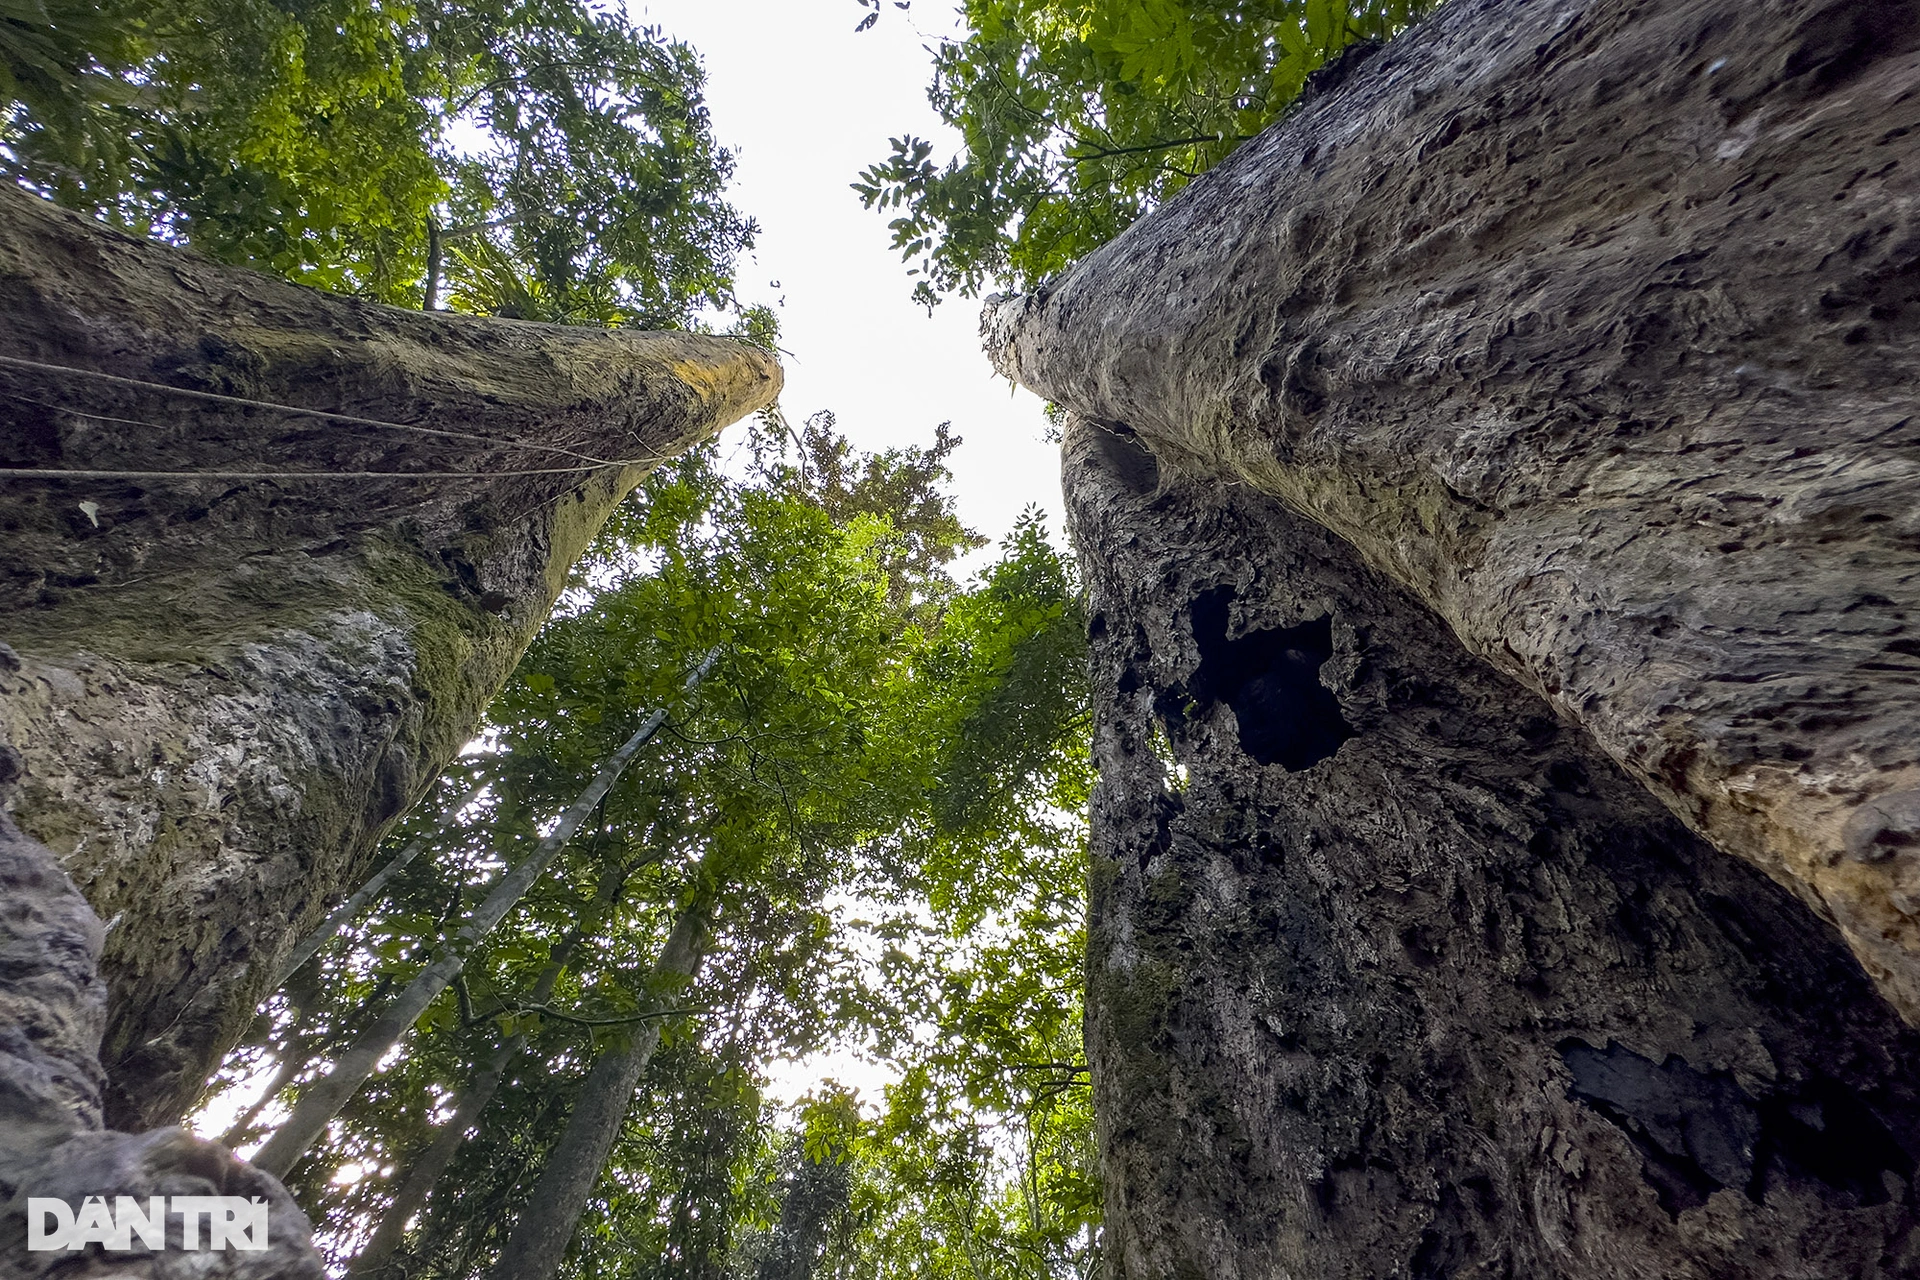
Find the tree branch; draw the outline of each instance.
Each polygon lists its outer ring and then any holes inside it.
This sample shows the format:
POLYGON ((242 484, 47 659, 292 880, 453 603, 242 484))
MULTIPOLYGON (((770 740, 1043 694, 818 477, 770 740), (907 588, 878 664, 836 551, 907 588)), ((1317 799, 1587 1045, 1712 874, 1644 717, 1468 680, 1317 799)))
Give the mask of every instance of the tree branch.
POLYGON ((660 1018, 690 1014, 705 1014, 713 1012, 711 1008, 699 1007, 675 1008, 650 1011, 614 1018, 591 1018, 572 1014, 543 1003, 522 1005, 505 1009, 503 1013, 515 1016, 531 1013, 549 1017, 571 1024, 589 1027, 604 1027, 630 1025, 660 1018))
POLYGON ((1068 155, 1064 157, 1069 163, 1075 164, 1122 155, 1137 154, 1174 149, 1179 147, 1211 142, 1244 142, 1250 140, 1251 135, 1204 134, 1186 138, 1128 147, 1105 148, 1085 155, 1068 155))

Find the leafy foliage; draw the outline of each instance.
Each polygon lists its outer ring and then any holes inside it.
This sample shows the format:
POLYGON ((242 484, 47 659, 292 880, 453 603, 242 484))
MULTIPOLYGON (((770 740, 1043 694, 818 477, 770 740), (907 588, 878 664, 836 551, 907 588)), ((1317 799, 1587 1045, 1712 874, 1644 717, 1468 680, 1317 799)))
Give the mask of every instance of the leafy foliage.
POLYGON ((673 707, 671 720, 577 838, 289 1180, 342 1263, 360 1248, 462 1092, 514 1036, 526 1044, 446 1173, 383 1276, 478 1276, 491 1264, 555 1141, 595 1054, 667 1005, 666 1033, 569 1254, 565 1275, 683 1277, 899 1274, 908 1247, 985 1249, 1018 1261, 1064 1257, 1089 1239, 1083 1077, 996 1067, 1076 1056, 1081 839, 1076 815, 1088 785, 1077 588, 1036 515, 1024 520, 993 567, 964 587, 944 567, 980 541, 954 518, 943 460, 957 442, 942 428, 931 447, 856 455, 819 416, 791 435, 768 419, 753 434, 743 477, 710 446, 657 473, 591 552, 570 609, 546 628, 491 711, 492 745, 442 782, 445 801, 486 777, 490 789, 341 947, 307 968, 229 1068, 236 1077, 261 1070, 267 1057, 323 1056, 435 953, 501 868, 516 860, 651 706, 673 707), (907 1078, 878 1121, 863 1118, 850 1094, 824 1091, 789 1130, 761 1094, 770 1063, 852 1043, 899 1063, 907 1078), (649 989, 651 965, 678 910, 711 902, 715 945, 695 985, 669 995, 649 989), (715 645, 723 655, 694 695, 679 698, 679 678, 715 645), (958 1217, 952 1187, 991 1203, 991 1213, 958 1217), (920 1186, 912 1172, 933 1162, 948 1180, 920 1186))
POLYGON ((148 54, 149 45, 138 6, 125 3, 90 3, 85 0, 0 0, 0 98, 18 103, 45 136, 77 164, 113 170, 120 146, 95 105, 126 100, 132 90, 120 77, 148 54))
POLYGON ((943 166, 935 163, 933 142, 911 136, 895 138, 891 157, 863 172, 855 187, 866 207, 899 212, 890 224, 894 247, 914 265, 916 299, 931 307, 943 293, 973 295, 996 280, 1031 288, 1111 238, 1285 113, 1318 67, 1355 42, 1385 39, 1431 6, 1431 0, 966 0, 961 14, 970 34, 936 49, 930 102, 963 139, 960 156, 943 166))
POLYGON ((931 908, 935 924, 899 978, 922 1026, 916 1038, 893 1055, 904 1071, 877 1120, 863 1131, 851 1213, 856 1223, 835 1275, 1030 1280, 1093 1274, 1101 1194, 1080 1032, 1086 853, 1082 818, 1091 784, 1084 662, 1084 620, 1069 567, 1050 546, 1037 513, 1028 513, 973 591, 954 602, 921 660, 929 724, 939 725, 938 774, 927 791, 925 832, 908 888, 931 908))
POLYGON ((932 447, 895 449, 856 457, 848 441, 835 433, 833 413, 824 411, 813 415, 791 439, 795 461, 775 464, 770 477, 783 491, 807 496, 838 524, 847 525, 857 520, 885 521, 891 535, 874 546, 886 569, 890 602, 907 617, 931 618, 920 606, 942 603, 953 587, 944 570, 961 553, 984 546, 986 541, 961 525, 939 483, 947 477, 946 460, 961 442, 946 422, 937 426, 932 447))
POLYGON ((517 311, 520 300, 487 293, 502 255, 541 298, 541 318, 679 326, 700 306, 731 307, 731 265, 755 229, 721 198, 732 160, 714 141, 701 97, 702 72, 692 50, 580 0, 413 0, 167 0, 157 5, 51 6, 11 0, 0 11, 0 85, 14 105, 0 121, 0 167, 15 181, 126 228, 183 241, 218 259, 409 305, 422 303, 421 283, 450 254, 470 306, 517 311))

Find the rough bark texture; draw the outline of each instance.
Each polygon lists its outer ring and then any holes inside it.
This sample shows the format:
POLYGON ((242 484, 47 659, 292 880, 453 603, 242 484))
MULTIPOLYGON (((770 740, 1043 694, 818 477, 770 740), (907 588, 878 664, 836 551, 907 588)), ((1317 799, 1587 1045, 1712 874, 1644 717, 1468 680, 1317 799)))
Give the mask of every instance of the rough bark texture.
POLYGON ((281 954, 363 875, 375 841, 467 737, 607 513, 654 463, 773 399, 780 381, 773 359, 744 345, 702 335, 617 333, 409 312, 313 292, 112 233, 11 190, 0 194, 0 389, 0 467, 54 470, 478 473, 395 479, 0 478, 0 657, 0 735, 24 755, 29 773, 13 810, 20 827, 52 847, 108 927, 103 965, 110 993, 105 1049, 108 1121, 136 1129, 178 1117, 250 1016, 281 954), (150 384, 340 412, 400 426, 370 426, 179 394, 150 384), (20 360, 121 375, 123 383, 26 366, 20 360))
MULTIPOLYGON (((237 1160, 226 1149, 171 1127, 137 1135, 101 1131, 103 1077, 96 1052, 106 1017, 107 993, 97 974, 102 927, 49 848, 23 835, 0 810, 0 1029, 0 1279, 111 1276, 156 1280, 321 1280, 325 1271, 310 1246, 308 1221, 277 1181, 237 1160), (62 1197, 76 1208, 91 1195, 147 1197, 155 1195, 233 1195, 268 1199, 269 1246, 264 1252, 184 1252, 113 1254, 92 1246, 83 1253, 27 1251, 27 1198, 62 1197)), ((9 797, 21 774, 18 756, 0 746, 0 803, 9 797)), ((176 1216, 168 1227, 170 1241, 178 1245, 185 1227, 176 1216)))
POLYGON ((1086 567, 1097 715, 1087 1035, 1108 1190, 1109 1275, 1134 1280, 1464 1280, 1468 1277, 1833 1280, 1920 1274, 1914 1171, 1920 1152, 1920 1039, 1878 995, 1836 934, 1783 886, 1711 848, 1538 696, 1466 652, 1441 618, 1337 538, 1250 489, 1163 476, 1136 438, 1073 420, 1065 469, 1071 526, 1086 567))
POLYGON ((1711 842, 1790 884, 1839 928, 1877 984, 1910 1020, 1920 1011, 1920 433, 1914 414, 1920 315, 1920 7, 1906 0, 1456 0, 1373 56, 1341 65, 1301 109, 1046 289, 989 308, 989 345, 1003 370, 1067 409, 1134 430, 1169 467, 1249 483, 1337 534, 1443 618, 1469 650, 1537 692, 1711 842))

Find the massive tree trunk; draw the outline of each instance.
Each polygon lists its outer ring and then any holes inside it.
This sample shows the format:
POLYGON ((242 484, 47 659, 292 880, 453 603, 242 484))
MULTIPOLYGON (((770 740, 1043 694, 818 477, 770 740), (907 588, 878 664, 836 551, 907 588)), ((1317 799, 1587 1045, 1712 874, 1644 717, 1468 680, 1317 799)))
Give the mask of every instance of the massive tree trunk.
POLYGON ((1337 535, 1443 619, 1468 650, 1536 692, 1710 842, 1785 882, 1837 927, 1883 992, 1911 1020, 1920 1012, 1920 437, 1913 404, 1920 355, 1920 11, 1907 0, 1455 0, 1371 57, 1345 62, 1301 109, 1056 282, 988 309, 989 344, 1004 371, 1066 408, 1134 431, 1169 468, 1261 489, 1337 535))
POLYGON ((1460 1280, 1464 1277, 1863 1280, 1919 1275, 1920 1040, 1878 995, 1833 930, 1758 869, 1715 852, 1536 695, 1471 656, 1437 615, 1335 537, 1246 488, 1162 476, 1137 440, 1074 420, 1066 443, 1070 522, 1087 570, 1097 713, 1087 1036, 1108 1192, 1109 1275, 1133 1280, 1460 1280))
POLYGON ((987 343, 1002 369, 1071 411, 1065 485, 1090 592, 1098 714, 1088 1037, 1108 1179, 1112 1275, 1130 1277, 1889 1277, 1919 1273, 1920 1040, 1902 1021, 1920 1013, 1920 305, 1920 6, 1848 0, 1453 0, 1398 41, 1329 70, 1299 111, 1059 280, 988 308, 987 343))
POLYGON ((364 874, 377 838, 468 737, 607 513, 654 464, 774 398, 780 375, 771 357, 736 342, 690 334, 615 333, 403 311, 307 290, 116 234, 9 189, 0 198, 0 598, 0 733, 27 761, 14 819, 54 850, 108 926, 103 964, 111 999, 104 1049, 109 1122, 139 1128, 179 1116, 252 1015, 281 957, 364 874))

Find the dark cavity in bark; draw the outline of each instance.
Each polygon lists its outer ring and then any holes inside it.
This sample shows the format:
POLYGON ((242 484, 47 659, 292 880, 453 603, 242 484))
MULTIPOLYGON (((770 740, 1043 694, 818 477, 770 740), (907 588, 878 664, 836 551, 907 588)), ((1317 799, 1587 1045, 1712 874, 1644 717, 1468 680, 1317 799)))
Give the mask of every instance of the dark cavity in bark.
POLYGON ((1773 1274, 1883 1280, 1920 1275, 1913 1160, 1920 1155, 1920 1036, 1901 1025, 1836 936, 1784 887, 1744 863, 1718 855, 1539 699, 1468 654, 1444 622, 1362 562, 1349 546, 1244 487, 1179 476, 1145 495, 1124 452, 1075 421, 1068 429, 1064 489, 1089 592, 1099 780, 1092 802, 1087 1038, 1103 1149, 1109 1274, 1125 1280, 1515 1276, 1584 1280, 1650 1275, 1726 1280, 1773 1274), (1244 686, 1292 646, 1293 689, 1325 687, 1350 735, 1313 769, 1265 767, 1236 741, 1255 720, 1244 686), (1162 728, 1187 777, 1172 790, 1157 741, 1162 728))
POLYGON ((1236 638, 1228 638, 1232 591, 1223 587, 1201 594, 1189 613, 1201 660, 1191 685, 1191 699, 1202 706, 1224 701, 1235 711, 1240 748, 1259 762, 1297 772, 1332 756, 1355 732, 1342 715, 1337 698, 1320 680, 1320 670, 1333 656, 1332 619, 1325 615, 1294 626, 1252 630, 1236 638))

